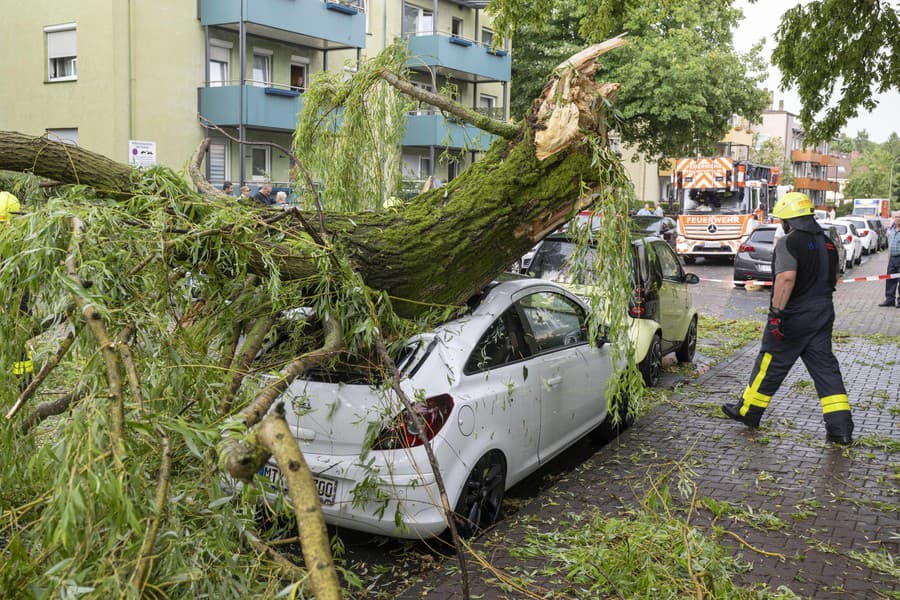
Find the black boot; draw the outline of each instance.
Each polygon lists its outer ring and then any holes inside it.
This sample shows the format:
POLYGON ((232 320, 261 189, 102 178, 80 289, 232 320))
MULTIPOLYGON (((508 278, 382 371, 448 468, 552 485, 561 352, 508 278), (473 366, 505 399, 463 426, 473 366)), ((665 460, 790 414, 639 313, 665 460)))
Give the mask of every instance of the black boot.
POLYGON ((757 406, 751 405, 745 415, 739 414, 743 404, 742 402, 735 402, 737 403, 725 404, 721 406, 723 412, 730 418, 740 422, 751 428, 758 428, 764 409, 757 406))
POLYGON ((830 443, 845 445, 851 444, 853 440, 852 435, 854 429, 854 425, 850 410, 842 410, 825 414, 824 418, 826 429, 826 440, 830 443))

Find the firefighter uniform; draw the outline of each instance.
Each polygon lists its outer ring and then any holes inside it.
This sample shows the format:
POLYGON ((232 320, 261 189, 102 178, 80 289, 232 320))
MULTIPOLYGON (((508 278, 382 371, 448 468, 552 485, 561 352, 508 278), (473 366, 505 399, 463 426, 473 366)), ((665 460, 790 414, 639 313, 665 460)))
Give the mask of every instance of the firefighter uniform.
MULTIPOLYGON (((32 355, 30 351, 26 349, 19 361, 14 362, 12 371, 15 376, 19 378, 20 388, 24 389, 31 380, 33 372, 33 366, 32 355)), ((0 191, 0 224, 5 223, 12 214, 20 212, 21 206, 17 198, 11 193, 4 191, 0 191)), ((28 296, 26 291, 22 298, 19 307, 19 314, 28 315, 28 296)))
MULTIPOLYGON (((751 427, 758 427, 765 409, 798 358, 802 360, 814 382, 822 407, 828 442, 851 444, 853 427, 849 401, 837 360, 832 351, 832 329, 835 315, 832 299, 838 274, 836 248, 812 217, 813 205, 804 193, 788 193, 776 205, 772 214, 788 223, 789 232, 777 243, 772 261, 773 273, 796 270, 796 280, 783 310, 771 309, 758 356, 740 402, 721 406, 726 415, 751 427)), ((773 301, 776 292, 773 285, 773 301)))

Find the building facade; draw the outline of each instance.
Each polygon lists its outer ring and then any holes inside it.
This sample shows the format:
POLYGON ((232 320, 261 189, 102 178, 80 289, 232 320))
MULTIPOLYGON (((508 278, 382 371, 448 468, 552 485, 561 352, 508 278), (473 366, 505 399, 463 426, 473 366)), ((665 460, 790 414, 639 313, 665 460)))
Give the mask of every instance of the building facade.
MULTIPOLYGON (((455 0, 215 0, 140 2, 133 0, 85 0, 73 3, 37 0, 5 12, 10 47, 17 49, 14 60, 0 58, 0 75, 14 84, 0 89, 0 129, 54 137, 127 163, 140 142, 159 164, 181 170, 204 136, 211 138, 207 167, 209 180, 217 185, 226 180, 253 186, 268 180, 276 187, 291 187, 289 151, 304 93, 318 71, 354 71, 360 59, 374 55, 400 37, 409 41, 409 65, 417 85, 439 91, 455 85, 457 101, 500 118, 508 117, 509 48, 495 48, 495 33, 482 9, 487 2, 455 0)), ((492 141, 489 135, 424 107, 408 114, 402 152, 405 176, 416 182, 432 176, 449 181, 492 141)))

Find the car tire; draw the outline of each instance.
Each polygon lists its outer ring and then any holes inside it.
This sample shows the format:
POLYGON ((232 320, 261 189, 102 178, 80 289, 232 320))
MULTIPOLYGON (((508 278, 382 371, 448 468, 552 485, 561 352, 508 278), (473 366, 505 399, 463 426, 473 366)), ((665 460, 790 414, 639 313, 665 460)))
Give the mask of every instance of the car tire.
POLYGON ((455 512, 457 533, 463 538, 470 538, 496 523, 500 516, 502 502, 505 494, 506 474, 506 463, 502 453, 493 451, 482 456, 474 466, 461 490, 454 512, 455 512))
POLYGON ((692 256, 684 255, 682 258, 685 265, 691 265, 695 264, 696 260, 696 258, 692 256))
POLYGON ((609 410, 606 417, 602 423, 589 433, 589 437, 596 442, 606 443, 616 438, 619 434, 630 426, 634 420, 633 416, 629 414, 629 394, 620 392, 618 396, 618 410, 619 418, 618 423, 613 423, 613 413, 609 410))
POLYGON ((854 263, 857 266, 861 264, 861 260, 862 256, 860 252, 860 255, 856 256, 854 263))
POLYGON ((661 345, 661 338, 659 333, 655 333, 651 342, 646 355, 638 366, 645 383, 649 387, 654 387, 659 381, 661 370, 661 362, 662 358, 661 345))
POLYGON ((691 321, 685 338, 676 351, 676 357, 679 362, 689 362, 693 361, 696 349, 697 341, 697 317, 694 317, 691 321))

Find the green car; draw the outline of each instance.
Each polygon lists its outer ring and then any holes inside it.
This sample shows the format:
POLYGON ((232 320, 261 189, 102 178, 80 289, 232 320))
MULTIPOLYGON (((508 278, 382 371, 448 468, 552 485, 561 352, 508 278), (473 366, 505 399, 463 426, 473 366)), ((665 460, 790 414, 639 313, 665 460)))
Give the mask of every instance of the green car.
MULTIPOLYGON (((688 285, 699 283, 698 275, 685 273, 677 255, 664 240, 654 237, 642 237, 632 242, 634 295, 628 309, 630 325, 629 333, 635 353, 635 360, 647 385, 655 386, 660 379, 662 357, 674 351, 679 362, 693 361, 697 340, 697 313, 692 304, 688 285)), ((575 240, 564 231, 546 237, 533 257, 527 273, 531 277, 553 280, 562 283, 577 293, 583 286, 567 283, 565 275, 575 247, 575 240)))

